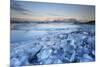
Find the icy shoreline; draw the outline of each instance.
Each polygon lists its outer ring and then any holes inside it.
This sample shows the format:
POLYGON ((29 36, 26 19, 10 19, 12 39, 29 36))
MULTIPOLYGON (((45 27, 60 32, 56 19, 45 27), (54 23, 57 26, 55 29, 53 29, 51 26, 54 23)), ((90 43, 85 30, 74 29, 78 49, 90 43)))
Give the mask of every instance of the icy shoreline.
MULTIPOLYGON (((11 55, 10 59, 11 63, 11 67, 18 66, 28 66, 33 65, 50 64, 54 64, 69 63, 84 62, 88 62, 95 61, 95 31, 94 26, 88 25, 83 25, 85 26, 80 25, 80 26, 72 28, 73 26, 71 27, 70 25, 69 29, 59 30, 50 31, 44 30, 46 31, 41 31, 35 32, 31 30, 23 33, 23 31, 18 30, 16 31, 12 30, 11 33, 15 33, 11 35, 13 39, 14 37, 15 35, 15 39, 19 39, 20 40, 15 40, 15 42, 12 42, 11 45, 11 55), (21 33, 18 36, 18 31, 21 33), (23 40, 21 39, 22 37, 23 39, 23 40)), ((44 27, 43 25, 42 27, 44 27)))

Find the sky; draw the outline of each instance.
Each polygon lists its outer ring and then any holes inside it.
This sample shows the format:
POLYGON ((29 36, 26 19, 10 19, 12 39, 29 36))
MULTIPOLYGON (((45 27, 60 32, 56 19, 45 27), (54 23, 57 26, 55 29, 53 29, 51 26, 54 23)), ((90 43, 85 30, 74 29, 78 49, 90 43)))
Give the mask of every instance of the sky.
POLYGON ((88 5, 80 5, 66 4, 50 3, 39 2, 35 2, 29 1, 31 2, 27 1, 12 1, 11 4, 11 20, 12 18, 15 19, 20 20, 35 21, 41 21, 52 20, 50 21, 55 20, 61 20, 65 19, 72 18, 79 20, 94 20, 95 18, 95 6, 91 5, 92 6, 88 5))

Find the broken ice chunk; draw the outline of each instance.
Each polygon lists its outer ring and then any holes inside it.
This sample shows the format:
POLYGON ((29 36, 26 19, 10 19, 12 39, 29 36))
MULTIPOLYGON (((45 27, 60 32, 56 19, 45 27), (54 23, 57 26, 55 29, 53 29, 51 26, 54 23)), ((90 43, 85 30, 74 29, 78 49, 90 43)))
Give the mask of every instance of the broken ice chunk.
POLYGON ((82 58, 80 58, 80 62, 86 62, 93 61, 93 58, 87 54, 84 54, 82 58))

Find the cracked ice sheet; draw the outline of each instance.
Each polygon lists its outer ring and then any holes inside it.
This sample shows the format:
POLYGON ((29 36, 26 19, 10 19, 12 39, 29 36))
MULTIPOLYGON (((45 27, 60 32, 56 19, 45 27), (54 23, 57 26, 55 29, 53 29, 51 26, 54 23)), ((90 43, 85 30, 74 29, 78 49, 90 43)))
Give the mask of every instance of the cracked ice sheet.
MULTIPOLYGON (((11 31, 12 35, 11 36, 13 41, 15 37, 16 38, 15 42, 11 43, 11 66, 27 66, 43 64, 50 64, 67 63, 81 62, 85 62, 94 61, 95 59, 95 45, 94 47, 95 43, 94 26, 90 25, 83 26, 81 25, 77 26, 76 24, 76 27, 72 26, 68 26, 71 28, 62 30, 60 29, 61 30, 57 29, 52 31, 49 30, 48 32, 44 27, 44 30, 40 31, 39 30, 37 31, 33 29, 34 30, 25 31, 27 30, 22 31, 24 30, 13 30, 11 31)), ((43 29, 43 26, 42 27, 43 29)))

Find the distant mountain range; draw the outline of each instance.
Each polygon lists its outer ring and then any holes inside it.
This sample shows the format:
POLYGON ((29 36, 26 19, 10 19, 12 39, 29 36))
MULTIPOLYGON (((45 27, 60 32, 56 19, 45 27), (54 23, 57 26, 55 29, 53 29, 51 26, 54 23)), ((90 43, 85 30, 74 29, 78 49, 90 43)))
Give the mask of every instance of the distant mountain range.
POLYGON ((75 19, 66 19, 62 20, 58 20, 48 21, 50 20, 46 21, 25 21, 15 20, 11 20, 11 23, 66 23, 79 24, 95 24, 95 20, 88 21, 82 22, 84 21, 79 21, 75 19))
POLYGON ((95 20, 91 20, 91 21, 84 22, 78 21, 74 22, 74 24, 95 24, 95 20))
POLYGON ((87 24, 95 24, 95 20, 93 20, 86 23, 87 24))

